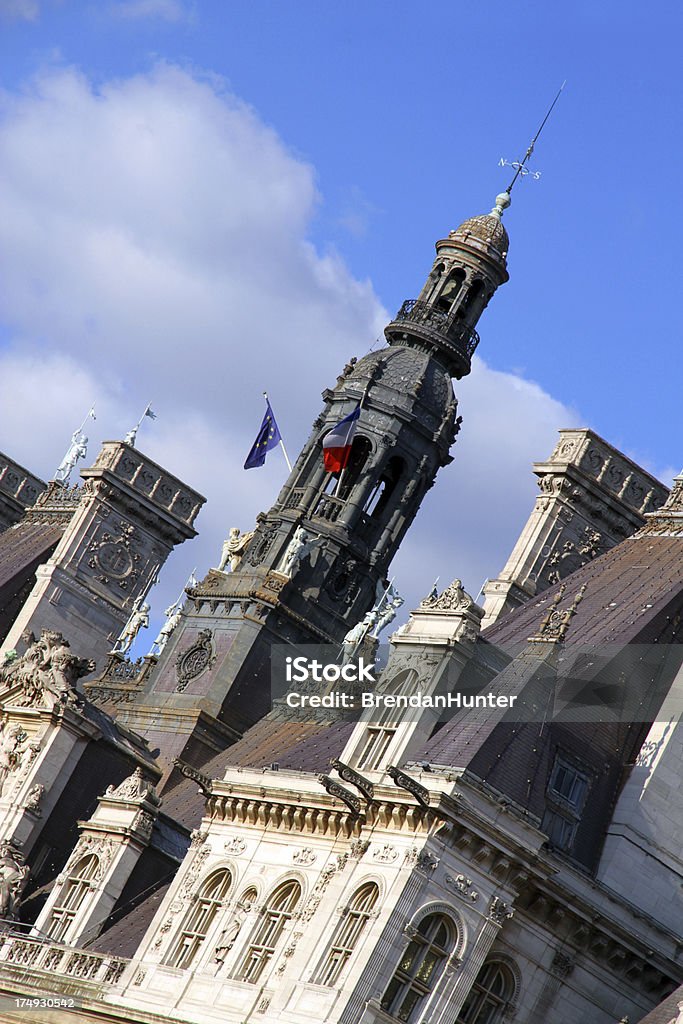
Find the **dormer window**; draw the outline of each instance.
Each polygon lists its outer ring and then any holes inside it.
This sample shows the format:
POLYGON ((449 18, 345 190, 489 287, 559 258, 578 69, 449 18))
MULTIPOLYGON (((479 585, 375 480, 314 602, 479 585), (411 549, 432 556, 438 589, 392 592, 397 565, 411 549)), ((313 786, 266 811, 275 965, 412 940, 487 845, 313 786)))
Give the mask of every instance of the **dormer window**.
POLYGON ((567 758, 558 755, 553 766, 546 791, 546 808, 541 827, 548 836, 550 843, 559 850, 567 851, 571 849, 589 790, 590 784, 590 777, 586 772, 582 771, 567 758))

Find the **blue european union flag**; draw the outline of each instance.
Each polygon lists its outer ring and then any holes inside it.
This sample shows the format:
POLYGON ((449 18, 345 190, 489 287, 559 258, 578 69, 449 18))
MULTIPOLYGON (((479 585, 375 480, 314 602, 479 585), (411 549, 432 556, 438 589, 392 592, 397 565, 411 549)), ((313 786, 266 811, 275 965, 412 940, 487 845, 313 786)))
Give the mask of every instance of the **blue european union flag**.
POLYGON ((244 464, 244 470, 264 466, 267 452, 278 445, 282 438, 269 402, 266 401, 267 408, 258 434, 244 464))

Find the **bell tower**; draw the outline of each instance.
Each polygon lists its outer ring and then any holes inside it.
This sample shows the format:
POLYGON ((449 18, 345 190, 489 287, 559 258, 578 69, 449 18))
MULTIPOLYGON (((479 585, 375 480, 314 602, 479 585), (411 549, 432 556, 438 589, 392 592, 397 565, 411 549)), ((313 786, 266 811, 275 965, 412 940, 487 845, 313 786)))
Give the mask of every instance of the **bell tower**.
POLYGON ((436 261, 418 298, 407 300, 385 330, 387 346, 345 366, 334 387, 323 392, 324 407, 271 510, 258 516, 256 527, 235 572, 212 569, 197 587, 189 591, 183 617, 131 707, 118 708, 119 719, 143 735, 168 758, 179 757, 196 765, 231 742, 268 711, 270 702, 270 654, 273 644, 330 644, 338 648, 346 632, 372 607, 396 551, 440 468, 452 461, 450 450, 460 426, 452 380, 467 376, 479 338, 475 326, 497 287, 507 281, 508 235, 500 220, 511 199, 503 192, 490 214, 471 218, 436 244, 436 261), (325 435, 356 408, 360 410, 348 464, 341 472, 327 472, 322 458, 325 435))

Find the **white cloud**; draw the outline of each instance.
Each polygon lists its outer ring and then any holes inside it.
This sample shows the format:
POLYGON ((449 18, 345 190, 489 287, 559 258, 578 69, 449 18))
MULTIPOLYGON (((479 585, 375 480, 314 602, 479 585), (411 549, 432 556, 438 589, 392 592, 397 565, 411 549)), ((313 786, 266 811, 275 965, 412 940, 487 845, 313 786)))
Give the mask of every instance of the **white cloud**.
POLYGON ((190 18, 190 12, 180 0, 120 0, 110 5, 110 12, 116 16, 128 19, 151 18, 158 18, 171 22, 178 22, 190 18))
POLYGON ((37 19, 40 11, 38 0, 0 0, 0 18, 8 20, 24 20, 33 21, 37 19))
MULTIPOLYGON (((155 600, 155 611, 164 608, 194 565, 202 572, 216 560, 229 525, 249 528, 257 512, 271 505, 286 471, 279 452, 272 452, 263 470, 244 472, 240 469, 262 417, 262 390, 267 387, 292 457, 320 409, 319 391, 332 384, 349 355, 363 355, 388 319, 369 282, 355 279, 335 252, 319 253, 306 238, 320 198, 312 168, 290 153, 280 138, 217 81, 162 64, 150 73, 107 83, 98 89, 74 69, 48 70, 21 92, 0 97, 0 262, 4 300, 2 318, 10 344, 0 351, 0 448, 44 477, 60 462, 70 435, 95 399, 99 418, 89 425, 92 459, 101 439, 123 436, 151 400, 159 419, 143 421, 138 446, 208 496, 209 504, 200 517, 201 536, 174 558, 155 600)), ((464 420, 452 467, 444 470, 396 562, 397 583, 411 608, 439 573, 444 584, 457 574, 472 588, 499 570, 532 504, 535 486, 529 462, 550 452, 557 427, 575 423, 574 415, 536 386, 512 375, 497 373, 477 359, 473 374, 457 386, 464 420)))

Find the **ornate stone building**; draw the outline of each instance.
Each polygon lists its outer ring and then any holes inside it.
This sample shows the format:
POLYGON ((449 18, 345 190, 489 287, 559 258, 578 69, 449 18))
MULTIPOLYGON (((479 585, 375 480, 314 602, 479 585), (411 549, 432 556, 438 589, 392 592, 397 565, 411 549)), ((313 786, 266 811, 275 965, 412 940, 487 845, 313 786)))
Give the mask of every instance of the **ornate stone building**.
POLYGON ((37 481, 34 508, 11 480, 0 558, 6 565, 6 660, 0 669, 0 1020, 22 1020, 17 999, 41 995, 64 1002, 35 1008, 36 1021, 231 1022, 363 1024, 613 1024, 640 1019, 683 984, 683 947, 680 936, 680 811, 674 789, 680 768, 678 627, 683 610, 683 478, 667 489, 590 431, 563 431, 550 461, 534 466, 543 491, 504 571, 488 585, 485 610, 457 582, 425 599, 392 638, 386 667, 354 711, 338 706, 332 681, 307 708, 292 690, 271 702, 271 653, 278 644, 295 653, 315 644, 346 668, 375 647, 370 628, 386 595, 390 561, 449 454, 460 426, 452 381, 466 376, 478 341, 476 323, 497 287, 507 281, 508 236, 500 220, 510 198, 503 192, 490 214, 469 219, 437 244, 436 262, 418 299, 406 301, 386 330, 387 347, 344 367, 274 505, 196 586, 153 655, 134 664, 112 646, 174 544, 191 535, 201 496, 126 444, 109 442, 77 491, 37 481), (343 474, 323 471, 322 443, 329 430, 357 407, 360 411, 350 461, 343 474))

